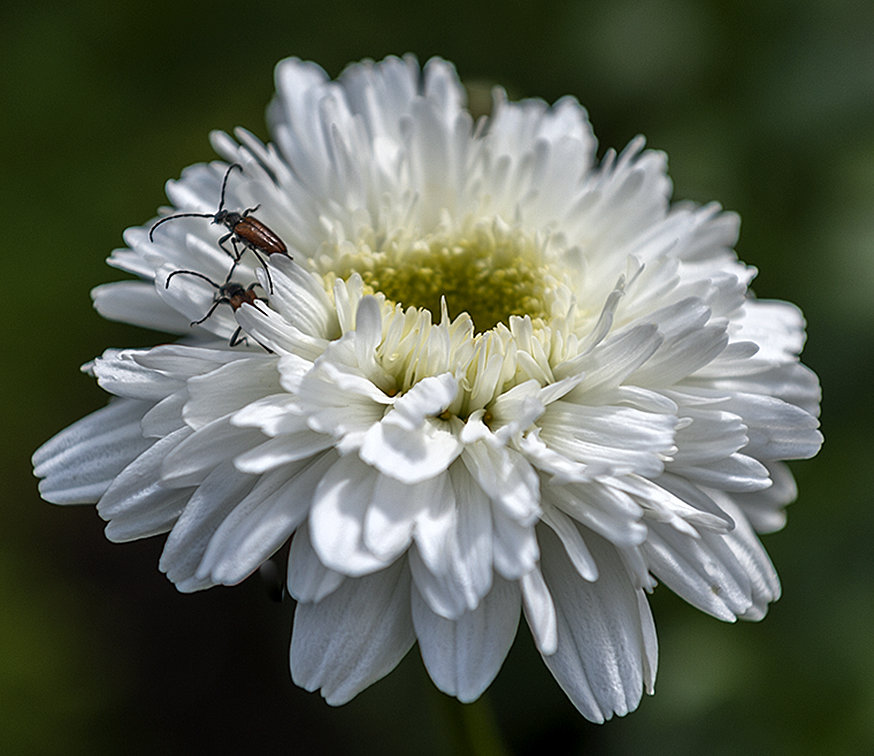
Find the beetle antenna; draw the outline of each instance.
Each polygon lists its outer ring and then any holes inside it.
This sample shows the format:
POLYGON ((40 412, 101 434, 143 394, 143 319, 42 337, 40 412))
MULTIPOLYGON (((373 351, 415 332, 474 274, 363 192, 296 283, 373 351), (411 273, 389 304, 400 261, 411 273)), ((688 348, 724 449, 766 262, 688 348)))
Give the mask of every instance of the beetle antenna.
POLYGON ((156 228, 162 224, 170 220, 185 217, 199 217, 214 218, 214 215, 210 213, 183 213, 169 216, 162 219, 155 223, 149 230, 149 237, 150 241, 153 241, 153 233, 156 228))
POLYGON ((168 289, 170 281, 173 277, 179 274, 186 274, 196 276, 205 280, 218 290, 221 287, 205 275, 199 272, 191 270, 176 270, 169 274, 165 282, 165 289, 168 289))
POLYGON ((219 208, 220 213, 224 206, 226 188, 229 176, 231 172, 234 168, 239 168, 242 172, 242 165, 238 163, 233 163, 229 165, 229 166, 224 176, 222 185, 219 208))

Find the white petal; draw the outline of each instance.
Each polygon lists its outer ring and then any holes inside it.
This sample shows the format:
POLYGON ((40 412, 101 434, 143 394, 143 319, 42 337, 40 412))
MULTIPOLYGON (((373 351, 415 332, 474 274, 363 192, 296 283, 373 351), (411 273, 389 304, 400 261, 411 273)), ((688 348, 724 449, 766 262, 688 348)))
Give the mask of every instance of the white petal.
POLYGON ((187 391, 183 390, 168 396, 157 403, 143 416, 141 424, 143 435, 148 438, 161 438, 174 432, 186 426, 182 417, 182 410, 185 403, 188 399, 187 391))
MULTIPOLYGON (((688 424, 678 428, 676 435, 676 443, 678 450, 673 456, 673 461, 679 465, 706 465, 720 460, 738 451, 748 443, 747 428, 740 416, 731 412, 718 409, 682 407, 680 414, 684 421, 691 420, 688 424)), ((724 403, 720 403, 719 408, 724 407, 724 403)))
POLYGON ((190 489, 177 489, 170 492, 151 506, 123 512, 112 519, 104 530, 107 539, 115 543, 122 543, 149 537, 167 532, 172 529, 191 494, 190 489))
POLYGON ((539 480, 535 471, 527 459, 513 449, 494 445, 485 441, 466 445, 461 459, 476 482, 505 515, 525 524, 531 524, 539 512, 539 480))
POLYGON ((382 339, 383 333, 381 304, 374 296, 363 296, 359 303, 356 312, 356 317, 354 346, 357 359, 357 365, 365 375, 370 375, 376 366, 375 351, 382 339))
MULTIPOLYGON (((424 507, 417 513, 416 518, 414 535, 425 562, 429 568, 439 572, 446 572, 451 559, 448 555, 451 547, 449 545, 457 532, 459 512, 452 473, 435 477, 431 482, 438 487, 437 492, 426 501, 424 507)), ((467 509, 479 509, 485 518, 490 517, 487 498, 483 497, 468 504, 466 497, 461 499, 467 509)))
MULTIPOLYGON (((573 376, 571 378, 551 383, 541 388, 537 381, 531 380, 516 385, 496 398, 489 409, 492 417, 490 427, 495 429, 494 437, 501 443, 505 443, 530 427, 542 414, 547 404, 563 395, 579 382, 582 376, 573 376)), ((489 428, 482 420, 485 410, 480 410, 468 416, 465 431, 471 426, 474 417, 488 432, 489 428)))
POLYGON ((105 318, 169 333, 186 334, 190 332, 190 319, 168 306, 157 293, 154 285, 150 282, 121 281, 95 287, 91 293, 95 309, 105 318))
POLYGON ((769 603, 777 600, 781 594, 781 588, 778 576, 767 553, 743 513, 727 495, 717 496, 718 504, 735 519, 736 525, 735 529, 724 536, 726 543, 750 580, 752 603, 751 608, 739 615, 742 619, 758 620, 764 617, 769 603))
POLYGON ((557 483, 573 481, 580 482, 590 480, 598 474, 604 474, 605 468, 596 468, 570 459, 563 454, 553 450, 540 437, 540 429, 536 428, 521 437, 516 443, 519 449, 525 456, 527 461, 544 473, 551 476, 551 481, 557 483))
POLYGON ((702 485, 728 491, 745 493, 767 489, 771 484, 767 468, 757 460, 744 454, 735 453, 718 461, 704 465, 666 464, 666 470, 680 477, 685 477, 702 485))
POLYGON ((686 377, 712 361, 726 348, 728 337, 723 326, 710 325, 694 329, 674 338, 665 340, 655 355, 629 377, 629 381, 642 386, 655 387, 669 386, 686 377))
POLYGON ((106 407, 93 413, 78 421, 45 443, 33 454, 34 474, 43 479, 39 486, 41 496, 48 501, 58 504, 94 503, 103 495, 117 475, 132 461, 153 444, 153 440, 144 438, 141 431, 140 420, 150 405, 146 402, 124 399, 113 401, 106 407))
POLYGON ((223 365, 240 359, 240 353, 226 348, 221 349, 189 346, 184 344, 165 344, 145 350, 124 350, 139 364, 146 368, 184 379, 207 373, 223 365))
POLYGON ((804 410, 813 417, 819 417, 821 394, 819 381, 815 373, 801 363, 793 363, 778 365, 769 364, 755 359, 748 359, 742 366, 737 364, 726 366, 713 363, 713 370, 702 370, 686 383, 703 385, 725 395, 729 392, 741 392, 775 397, 804 410))
POLYGON ((531 571, 535 566, 539 555, 539 551, 533 523, 523 524, 508 516, 493 503, 492 508, 493 534, 492 550, 495 569, 507 579, 512 580, 520 578, 531 571))
POLYGON ((386 418, 404 429, 411 430, 421 427, 426 418, 436 416, 446 410, 456 397, 459 389, 458 382, 449 372, 420 380, 408 391, 396 399, 392 410, 386 418))
POLYGON ((280 389, 275 356, 260 355, 252 357, 241 358, 203 375, 191 378, 188 383, 189 399, 184 408, 183 415, 186 423, 195 430, 227 414, 232 413, 280 389))
POLYGON ((220 524, 249 492, 256 481, 254 477, 240 474, 231 465, 220 465, 209 474, 194 493, 168 536, 159 564, 160 568, 181 592, 192 592, 212 586, 215 582, 207 578, 197 578, 196 573, 208 545, 220 524))
POLYGON ((565 556, 563 548, 550 531, 543 529, 541 567, 556 608, 558 624, 558 647, 556 653, 544 657, 545 663, 576 707, 588 719, 599 723, 615 714, 621 716, 635 709, 645 688, 650 689, 655 669, 655 635, 649 608, 641 590, 635 589, 616 550, 593 534, 587 534, 586 541, 599 566, 599 579, 593 583, 582 580, 565 556))
POLYGON ((332 446, 332 439, 328 436, 305 429, 298 433, 285 435, 265 441, 234 459, 234 465, 242 472, 257 474, 264 473, 292 462, 308 458, 332 446))
POLYGON ((282 355, 294 353, 309 359, 314 359, 323 352, 328 343, 324 338, 307 335, 288 322, 272 309, 259 304, 258 306, 244 305, 235 312, 236 322, 252 340, 275 353, 282 355))
POLYGON ((231 424, 240 427, 259 427, 265 435, 273 437, 286 433, 297 432, 307 427, 306 419, 299 411, 296 397, 292 394, 281 392, 269 395, 250 403, 235 413, 231 419, 231 424))
POLYGON ((568 557, 581 577, 589 581, 595 581, 598 576, 598 569, 581 533, 574 521, 558 508, 544 501, 541 520, 552 529, 562 542, 568 557))
POLYGON ((727 411, 735 413, 744 419, 749 437, 744 453, 761 461, 766 461, 809 458, 817 454, 823 442, 822 434, 818 431, 819 423, 817 419, 804 410, 778 398, 753 394, 737 393, 723 406, 727 411))
MULTIPOLYGON (((417 548, 410 552, 410 565, 417 588, 434 612, 448 619, 455 619, 466 609, 474 609, 492 586, 493 535, 491 509, 488 499, 462 466, 454 465, 450 472, 451 486, 444 486, 445 507, 441 507, 439 498, 432 499, 429 507, 421 511, 417 519, 414 535, 417 548)), ((444 482, 448 476, 441 476, 440 480, 444 482)))
POLYGON ((738 329, 738 338, 750 340, 760 346, 759 356, 765 359, 784 360, 792 360, 800 353, 805 341, 804 326, 804 319, 800 310, 788 302, 750 299, 745 302, 741 316, 733 322, 733 326, 738 329))
POLYGON ((627 476, 606 481, 611 486, 630 494, 645 512, 647 522, 656 521, 669 523, 679 531, 696 537, 701 528, 716 532, 725 533, 735 526, 733 521, 702 489, 686 479, 667 473, 652 481, 636 476, 627 476))
POLYGON ((184 382, 177 377, 167 373, 143 366, 136 358, 142 354, 142 350, 108 350, 93 362, 93 372, 102 388, 109 393, 133 399, 145 399, 157 401, 184 387, 184 382))
POLYGON ((483 693, 497 674, 512 644, 518 626, 520 601, 518 586, 498 578, 492 588, 476 609, 464 613, 455 620, 448 620, 432 612, 427 603, 414 588, 412 595, 412 617, 423 660, 434 683, 442 692, 456 697, 463 702, 473 702, 483 693))
POLYGON ((162 480, 175 487, 200 484, 217 466, 233 466, 230 462, 233 458, 263 441, 263 435, 257 429, 237 428, 230 425, 230 416, 224 416, 200 428, 176 447, 165 459, 161 471, 162 480))
POLYGON ((406 485, 386 476, 379 476, 374 492, 373 500, 365 516, 363 539, 368 549, 384 559, 392 559, 406 549, 412 541, 413 530, 420 510, 431 508, 431 501, 437 501, 444 493, 447 482, 441 476, 417 485, 406 485))
POLYGON ((159 505, 167 498, 178 498, 176 490, 164 487, 159 480, 159 471, 165 455, 191 433, 190 429, 182 428, 155 442, 121 471, 100 499, 97 509, 100 516, 107 520, 113 520, 121 515, 128 515, 137 510, 146 510, 159 505))
POLYGON ((326 471, 336 458, 334 454, 325 454, 319 458, 306 460, 262 476, 249 493, 222 522, 210 540, 197 572, 197 578, 209 577, 214 583, 233 585, 243 580, 285 543, 295 528, 305 520, 316 487, 326 471))
MULTIPOLYGON (((418 594, 426 601, 433 612, 437 615, 450 620, 455 620, 468 609, 470 591, 465 590, 466 586, 460 581, 456 572, 448 569, 440 572, 436 572, 428 567, 422 558, 420 550, 414 547, 409 552, 409 562, 412 578, 418 594)), ((489 579, 489 588, 491 583, 491 573, 489 579)))
POLYGON ((584 378, 579 391, 589 391, 605 386, 616 386, 651 357, 664 340, 655 324, 646 324, 626 329, 612 335, 592 349, 573 359, 556 366, 555 371, 557 377, 583 374, 584 378))
POLYGON ((549 590, 539 569, 535 568, 521 578, 519 584, 522 590, 523 603, 526 619, 534 637, 535 643, 540 653, 547 656, 555 653, 558 646, 557 613, 549 590))
POLYGON ((735 616, 745 619, 760 619, 764 617, 769 603, 780 598, 780 582, 768 556, 741 510, 728 495, 720 492, 711 492, 716 502, 735 522, 734 530, 724 534, 703 533, 700 539, 687 540, 681 536, 658 529, 656 539, 647 541, 643 548, 651 564, 652 572, 674 591, 694 605, 723 619, 733 620, 735 616))
POLYGON ((357 579, 348 579, 332 593, 317 603, 301 603, 296 607, 290 655, 292 678, 296 684, 310 691, 319 689, 329 705, 342 705, 392 670, 409 650, 415 639, 410 613, 410 576, 405 563, 401 561, 383 571, 357 579))
POLYGON ((383 421, 372 426, 364 436, 360 452, 361 459, 387 475, 407 484, 423 482, 445 471, 461 453, 463 448, 455 433, 449 430, 446 422, 430 419, 425 421, 420 428, 409 430, 395 423, 389 414, 383 421))
POLYGON ((641 547, 649 563, 651 572, 673 591, 698 608, 724 621, 732 621, 750 611, 754 605, 753 588, 748 570, 738 560, 729 545, 729 535, 704 533, 699 537, 691 537, 659 523, 651 523, 648 540, 641 547))
POLYGON ((658 475, 663 469, 662 455, 670 453, 673 449, 675 417, 642 412, 628 407, 590 406, 560 399, 548 406, 538 423, 541 429, 540 438, 552 451, 562 454, 572 461, 591 466, 599 473, 623 474, 636 473, 646 476, 658 475))
POLYGON ((310 534, 314 549, 323 563, 330 568, 349 576, 356 577, 383 569, 392 560, 383 558, 368 550, 363 541, 365 515, 373 497, 380 474, 350 454, 338 460, 326 473, 316 489, 309 520, 310 534))
POLYGON ((633 498, 616 486, 593 481, 589 483, 550 486, 548 491, 549 501, 578 522, 615 544, 628 546, 641 543, 646 537, 648 528, 640 522, 645 511, 633 498))
POLYGON ((287 587, 290 594, 297 601, 303 603, 319 602, 339 587, 346 578, 340 573, 329 569, 322 564, 312 546, 308 525, 304 522, 295 532, 292 541, 288 561, 287 587))
POLYGON ((307 420, 309 427, 315 431, 343 439, 348 450, 359 446, 368 430, 382 419, 391 400, 384 392, 359 373, 323 360, 318 363, 300 382, 297 393, 300 405, 308 410, 307 420))
POLYGON ((274 294, 271 298, 271 306, 275 307, 287 322, 303 333, 321 339, 332 339, 340 336, 336 313, 319 278, 288 258, 280 255, 272 255, 269 261, 274 287, 274 294))
POLYGON ((779 463, 768 463, 768 468, 773 485, 762 491, 745 494, 736 494, 731 498, 741 509, 757 532, 768 533, 778 531, 785 525, 786 519, 785 506, 797 498, 798 490, 793 476, 787 465, 779 463))

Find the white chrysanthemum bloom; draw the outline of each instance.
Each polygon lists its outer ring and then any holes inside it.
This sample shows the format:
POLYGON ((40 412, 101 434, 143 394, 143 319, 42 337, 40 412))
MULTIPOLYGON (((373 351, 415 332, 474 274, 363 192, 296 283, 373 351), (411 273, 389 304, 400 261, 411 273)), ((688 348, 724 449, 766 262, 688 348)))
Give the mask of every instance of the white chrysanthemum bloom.
MULTIPOLYGON (((781 588, 756 534, 780 528, 796 489, 783 460, 810 457, 820 448, 818 378, 798 361, 805 325, 794 305, 756 300, 747 288, 755 272, 735 258, 738 218, 714 205, 672 204, 664 154, 644 149, 642 138, 596 163, 594 135, 576 100, 508 102, 498 89, 491 118, 474 122, 451 64, 391 58, 349 66, 335 82, 314 64, 289 59, 277 66, 277 95, 268 112, 274 142, 264 145, 247 131, 213 135, 215 149, 243 167, 227 178, 225 209, 247 209, 287 244, 290 256, 270 255, 269 276, 249 249, 232 273, 244 287, 260 279, 259 301, 233 308, 224 303, 195 327, 220 294, 202 277, 168 274, 185 269, 224 282, 233 262, 216 244, 222 233, 205 218, 176 218, 148 235, 148 226, 129 229, 109 263, 142 279, 97 287, 95 306, 107 318, 177 333, 182 340, 150 349, 109 350, 86 368, 115 399, 46 443, 33 457, 44 498, 59 504, 95 502, 113 542, 169 532, 159 566, 182 592, 241 582, 291 539, 287 586, 297 602, 290 659, 294 681, 340 705, 391 670, 415 642, 438 689, 467 702, 477 698, 497 675, 524 615, 545 663, 580 712, 593 722, 628 713, 654 685, 658 645, 646 594, 659 580, 696 607, 723 620, 760 619, 781 588), (239 326, 246 342, 232 348, 228 339, 239 326)), ((175 212, 215 214, 228 163, 192 166, 166 188, 175 212)))

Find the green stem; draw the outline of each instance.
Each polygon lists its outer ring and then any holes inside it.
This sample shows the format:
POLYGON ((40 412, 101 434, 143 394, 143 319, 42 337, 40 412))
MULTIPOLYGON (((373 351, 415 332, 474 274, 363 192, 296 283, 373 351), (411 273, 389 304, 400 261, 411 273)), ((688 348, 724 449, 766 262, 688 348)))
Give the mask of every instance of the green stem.
POLYGON ((503 740, 490 702, 484 693, 476 702, 468 704, 461 703, 456 699, 437 692, 439 699, 437 703, 453 745, 453 753, 462 756, 509 756, 509 752, 503 740))

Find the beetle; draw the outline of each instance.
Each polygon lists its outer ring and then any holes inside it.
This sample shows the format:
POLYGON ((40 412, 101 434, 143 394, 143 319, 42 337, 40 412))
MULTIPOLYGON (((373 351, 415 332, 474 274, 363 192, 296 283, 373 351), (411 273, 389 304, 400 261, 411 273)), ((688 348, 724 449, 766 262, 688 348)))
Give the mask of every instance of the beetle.
POLYGON ((153 233, 157 227, 170 220, 186 217, 197 217, 212 218, 212 223, 225 226, 229 232, 218 240, 218 244, 234 261, 225 283, 229 281, 242 256, 247 249, 251 250, 264 268, 267 276, 269 291, 273 291, 272 280, 263 255, 282 254, 289 257, 285 243, 265 224, 250 214, 259 209, 260 204, 240 212, 230 211, 224 207, 226 189, 230 173, 235 168, 243 169, 240 163, 231 163, 225 173, 222 184, 219 207, 215 214, 205 213, 181 213, 165 217, 154 224, 149 231, 149 239, 153 242, 153 233), (224 244, 229 240, 233 244, 233 253, 224 244))
MULTIPOLYGON (((222 284, 217 284, 204 274, 191 270, 175 270, 169 274, 165 282, 165 289, 169 288, 170 281, 175 275, 184 274, 196 276, 210 283, 216 290, 212 305, 203 317, 189 324, 193 326, 201 324, 210 317, 218 306, 223 303, 228 303, 235 312, 245 304, 254 305, 260 298, 254 293, 254 288, 262 285, 257 282, 251 283, 247 289, 240 283, 228 281, 222 284)), ((239 325, 229 340, 229 346, 233 347, 245 341, 245 337, 239 338, 243 328, 239 325)))

